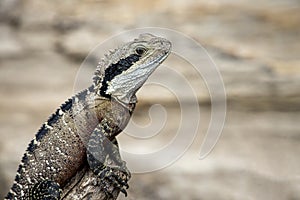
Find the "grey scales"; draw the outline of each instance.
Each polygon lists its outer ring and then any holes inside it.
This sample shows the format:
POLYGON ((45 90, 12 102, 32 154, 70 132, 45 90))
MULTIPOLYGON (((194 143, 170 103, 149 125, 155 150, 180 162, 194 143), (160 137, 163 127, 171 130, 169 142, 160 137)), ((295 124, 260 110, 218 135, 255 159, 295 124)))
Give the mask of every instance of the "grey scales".
POLYGON ((52 116, 41 126, 34 139, 30 142, 18 168, 13 184, 5 199, 24 199, 37 200, 41 199, 52 200, 61 199, 63 189, 76 174, 83 169, 89 169, 97 178, 96 185, 102 186, 107 194, 112 193, 109 189, 111 184, 121 192, 127 195, 128 181, 131 175, 120 155, 116 137, 126 126, 135 108, 137 102, 136 93, 154 71, 167 57, 171 50, 171 42, 166 39, 147 33, 143 33, 137 38, 108 53, 99 63, 95 72, 91 86, 75 95, 60 106, 52 116))

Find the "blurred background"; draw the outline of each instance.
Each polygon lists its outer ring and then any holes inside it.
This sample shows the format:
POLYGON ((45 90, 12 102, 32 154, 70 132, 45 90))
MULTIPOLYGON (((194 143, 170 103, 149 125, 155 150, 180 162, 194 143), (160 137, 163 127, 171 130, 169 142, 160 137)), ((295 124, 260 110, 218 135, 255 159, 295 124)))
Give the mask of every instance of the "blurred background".
MULTIPOLYGON (((97 45, 113 35, 129 29, 154 26, 173 29, 184 33, 203 45, 219 68, 224 80, 227 96, 227 117, 222 135, 213 151, 203 160, 199 160, 200 147, 206 132, 211 115, 209 94, 201 77, 195 76, 194 71, 177 62, 171 56, 170 60, 189 81, 197 93, 198 102, 201 109, 201 122, 198 134, 190 148, 178 161, 160 171, 132 175, 128 198, 120 195, 119 199, 182 199, 207 200, 267 200, 300 200, 300 77, 300 2, 296 0, 262 0, 258 2, 247 0, 215 0, 211 1, 197 0, 154 0, 150 1, 90 0, 41 1, 37 0, 0 0, 0 187, 0 198, 4 197, 12 183, 20 160, 29 142, 41 125, 59 105, 72 95, 77 72, 86 55, 97 45)), ((134 117, 135 123, 145 124, 149 123, 149 110, 153 104, 160 104, 166 109, 168 118, 161 141, 167 141, 174 137, 180 117, 180 108, 175 96, 169 92, 158 91, 145 87, 138 93, 139 101, 134 117)), ((121 145, 134 144, 120 136, 121 145)), ((157 71, 156 76, 166 78, 165 71, 157 71)), ((181 87, 175 80, 174 87, 181 87)), ((189 98, 182 104, 189 105, 189 98)), ((153 143, 154 148, 162 144, 153 143)))

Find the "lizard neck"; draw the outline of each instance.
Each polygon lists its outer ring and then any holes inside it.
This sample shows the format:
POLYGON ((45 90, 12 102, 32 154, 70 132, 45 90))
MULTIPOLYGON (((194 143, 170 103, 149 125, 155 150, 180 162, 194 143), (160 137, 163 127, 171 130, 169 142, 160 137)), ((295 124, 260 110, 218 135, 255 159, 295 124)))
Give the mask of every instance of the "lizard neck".
POLYGON ((127 102, 123 101, 118 98, 116 98, 112 97, 111 100, 117 103, 118 103, 123 106, 123 107, 128 109, 130 113, 131 111, 131 113, 133 112, 132 108, 135 107, 136 103, 137 103, 137 99, 136 95, 134 95, 130 98, 129 102, 127 102))
POLYGON ((137 102, 137 98, 135 94, 134 94, 131 96, 129 101, 125 101, 117 97, 113 96, 105 96, 101 95, 99 91, 99 87, 98 87, 93 84, 93 85, 89 87, 89 90, 93 92, 93 97, 90 97, 94 100, 95 104, 96 105, 100 105, 104 103, 105 104, 118 105, 118 104, 126 109, 132 114, 133 111, 137 102))

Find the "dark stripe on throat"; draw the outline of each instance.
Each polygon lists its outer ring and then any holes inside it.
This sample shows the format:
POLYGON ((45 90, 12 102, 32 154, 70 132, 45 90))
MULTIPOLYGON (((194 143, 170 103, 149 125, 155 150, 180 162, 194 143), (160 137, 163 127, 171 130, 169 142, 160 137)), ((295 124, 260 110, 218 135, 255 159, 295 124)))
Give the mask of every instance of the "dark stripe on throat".
POLYGON ((110 81, 116 76, 120 74, 128 69, 136 62, 140 59, 141 55, 136 54, 132 54, 127 57, 119 60, 117 63, 113 64, 110 65, 105 71, 104 77, 102 81, 102 85, 100 89, 100 95, 104 97, 110 98, 111 97, 108 93, 107 95, 106 93, 108 86, 108 82, 110 81))

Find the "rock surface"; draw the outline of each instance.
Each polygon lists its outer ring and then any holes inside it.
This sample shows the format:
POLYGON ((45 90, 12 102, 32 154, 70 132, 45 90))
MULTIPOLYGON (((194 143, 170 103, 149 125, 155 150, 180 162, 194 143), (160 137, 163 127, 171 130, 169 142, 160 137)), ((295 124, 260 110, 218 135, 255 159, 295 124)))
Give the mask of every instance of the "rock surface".
MULTIPOLYGON (((198 133, 191 146, 180 159, 162 170, 149 173, 135 174, 131 180, 128 198, 120 196, 119 199, 202 199, 209 200, 256 199, 289 200, 300 199, 300 147, 300 130, 299 126, 300 112, 300 47, 299 43, 300 27, 300 3, 296 0, 264 0, 256 4, 248 0, 238 1, 234 0, 198 1, 194 0, 180 1, 169 0, 137 1, 124 2, 120 0, 82 1, 74 1, 2 0, 0 4, 0 115, 0 200, 5 195, 11 184, 21 157, 28 143, 40 126, 57 107, 82 86, 90 83, 90 79, 101 53, 97 53, 82 64, 83 60, 94 47, 111 36, 129 29, 156 26, 173 29, 185 33, 204 46, 207 51, 220 70, 225 85, 227 96, 227 119, 221 137, 212 153, 203 160, 199 160, 200 147, 208 127, 211 114, 209 93, 204 79, 187 63, 173 55, 167 60, 166 67, 161 67, 149 80, 155 83, 165 81, 169 84, 167 88, 149 84, 139 92, 139 104, 132 122, 145 128, 144 137, 152 123, 163 124, 160 133, 146 139, 137 139, 125 134, 119 137, 122 149, 133 152, 142 153, 161 148, 174 138, 180 125, 182 113, 180 108, 190 109, 195 96, 201 110, 201 121, 198 133), (189 83, 194 92, 190 94, 180 80, 182 76, 189 83), (84 65, 89 66, 79 73, 84 74, 83 80, 77 75, 84 65), (152 107, 153 104, 161 104, 163 109, 152 107), (170 71, 170 67, 181 76, 170 71)), ((186 119, 193 121, 192 115, 186 119)), ((131 165, 139 165, 132 160, 131 165)), ((108 46, 107 50, 116 46, 108 46)), ((189 49, 190 53, 195 49, 189 49)))

